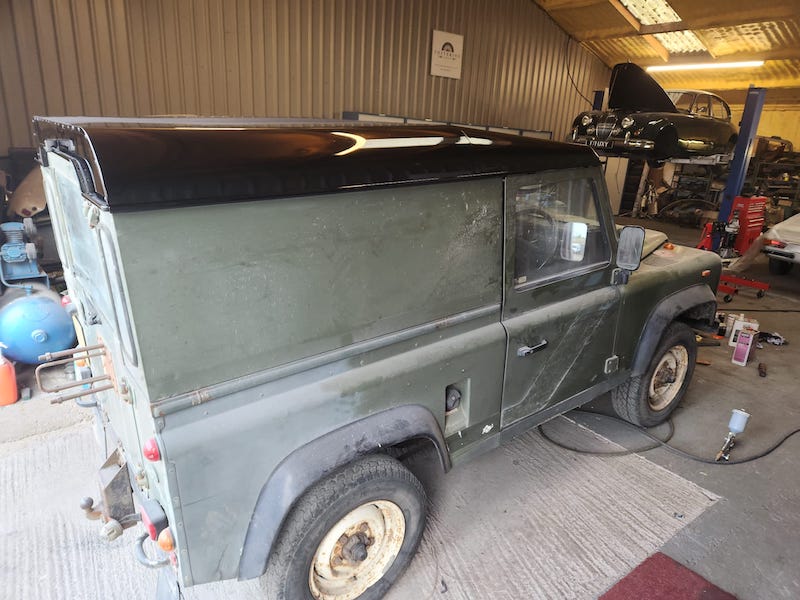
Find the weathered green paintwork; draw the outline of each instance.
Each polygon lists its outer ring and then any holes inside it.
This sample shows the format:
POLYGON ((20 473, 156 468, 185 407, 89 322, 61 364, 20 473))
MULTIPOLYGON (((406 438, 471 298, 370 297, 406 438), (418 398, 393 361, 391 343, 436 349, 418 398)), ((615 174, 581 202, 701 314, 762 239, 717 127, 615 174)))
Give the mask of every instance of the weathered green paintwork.
POLYGON ((110 213, 98 211, 82 196, 71 163, 52 154, 43 172, 68 286, 77 304, 88 344, 101 340, 108 346, 117 381, 124 379, 131 392, 131 404, 110 393, 100 399, 135 471, 143 468, 150 485, 144 492, 164 506, 177 539, 181 580, 186 585, 237 577, 241 552, 259 494, 276 466, 295 450, 355 420, 409 403, 426 407, 438 419, 454 461, 466 457, 511 425, 521 426, 626 377, 647 320, 660 300, 695 283, 715 288, 720 269, 718 257, 686 248, 663 249, 657 235, 645 244, 650 254, 625 285, 614 285, 616 235, 599 167, 585 167, 538 174, 483 178, 286 199, 153 211, 110 213), (600 205, 599 223, 610 249, 608 262, 540 285, 513 287, 515 214, 505 193, 521 180, 590 177, 600 205), (445 387, 455 383, 464 394, 458 428, 445 418, 445 387), (155 435, 164 459, 156 464, 141 460, 141 443, 155 435), (517 347, 548 339, 545 350, 518 358, 517 347), (86 318, 90 304, 101 314, 97 324, 86 318), (606 371, 606 360, 616 355, 620 367, 606 371))
POLYGON ((476 181, 470 187, 455 183, 342 194, 260 202, 116 214, 115 223, 151 399, 163 398, 326 352, 501 300, 501 179, 476 181))

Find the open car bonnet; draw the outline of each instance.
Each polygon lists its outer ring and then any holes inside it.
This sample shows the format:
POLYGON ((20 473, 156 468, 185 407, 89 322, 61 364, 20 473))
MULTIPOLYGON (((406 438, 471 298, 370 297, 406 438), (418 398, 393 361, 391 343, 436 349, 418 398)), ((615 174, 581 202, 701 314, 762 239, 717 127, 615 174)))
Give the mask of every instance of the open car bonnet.
POLYGON ((662 87, 639 66, 632 63, 621 63, 614 66, 611 76, 609 87, 609 109, 615 109, 677 113, 678 111, 662 87))
POLYGON ((769 232, 768 237, 773 238, 777 237, 780 240, 785 242, 800 243, 800 214, 793 216, 786 220, 775 225, 769 232))

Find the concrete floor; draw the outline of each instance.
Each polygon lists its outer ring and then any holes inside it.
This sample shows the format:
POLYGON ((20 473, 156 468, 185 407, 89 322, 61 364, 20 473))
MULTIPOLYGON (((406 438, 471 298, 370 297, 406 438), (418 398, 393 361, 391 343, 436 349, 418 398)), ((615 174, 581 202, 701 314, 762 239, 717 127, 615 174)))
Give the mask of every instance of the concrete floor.
MULTIPOLYGON (((641 545, 649 552, 658 548, 743 600, 800 599, 800 578, 796 558, 800 553, 800 495, 795 457, 800 449, 800 434, 766 458, 741 466, 706 465, 681 458, 659 448, 643 456, 680 477, 653 468, 652 486, 667 489, 683 486, 682 477, 722 498, 691 513, 693 519, 641 545)), ((74 499, 93 485, 79 465, 88 458, 79 431, 87 429, 89 414, 71 405, 53 407, 31 400, 0 411, 0 460, 7 459, 22 479, 18 489, 13 482, 3 495, 4 506, 3 539, 27 531, 15 516, 34 512, 42 518, 53 508, 61 526, 52 536, 52 560, 59 565, 59 552, 73 552, 85 563, 85 569, 57 566, 42 573, 39 556, 24 557, 44 548, 38 541, 17 561, 15 546, 4 549, 4 581, 14 576, 27 583, 17 598, 111 598, 148 597, 130 593, 141 584, 126 576, 115 580, 114 569, 131 561, 125 538, 115 543, 115 563, 102 562, 108 554, 92 536, 95 524, 82 521, 74 499), (38 501, 30 506, 20 506, 16 492, 33 480, 18 457, 35 449, 62 478, 43 489, 31 487, 38 501), (75 588, 58 591, 56 582, 62 575, 75 588), (57 464, 62 459, 67 467, 63 472, 57 464)), ((730 305, 720 304, 720 310, 742 312, 759 319, 762 330, 780 332, 792 343, 782 347, 765 346, 745 368, 730 364, 730 348, 700 348, 699 356, 712 362, 711 366, 698 366, 686 400, 674 415, 675 433, 672 443, 690 452, 711 458, 722 443, 731 409, 743 408, 753 415, 733 452, 733 458, 745 457, 767 447, 790 430, 800 426, 800 394, 796 388, 800 323, 797 313, 754 311, 800 310, 800 270, 783 277, 770 277, 763 257, 746 274, 774 285, 765 298, 758 300, 753 292, 743 291, 730 305), (757 362, 767 364, 768 377, 758 377, 757 362)), ((639 439, 616 424, 574 413, 570 416, 609 438, 625 444, 639 444, 639 439)), ((518 481, 519 460, 531 458, 523 452, 492 480, 492 489, 512 489, 518 481)), ((447 498, 464 499, 470 480, 466 465, 447 477, 447 498)), ((665 230, 674 242, 695 245, 700 232, 645 220, 645 227, 665 230)), ((234 597, 229 587, 213 587, 205 595, 199 587, 186 598, 234 597)), ((629 468, 631 457, 601 459, 619 477, 629 468)), ((501 449, 478 460, 501 463, 511 450, 501 449)), ((617 487, 628 493, 640 493, 642 486, 632 479, 617 487)), ((575 442, 570 424, 558 423, 555 432, 575 442)), ((609 412, 608 398, 601 398, 586 408, 609 412)), ((601 588, 583 587, 584 592, 570 597, 595 597, 601 588)), ((247 588, 235 597, 256 598, 256 590, 247 588)), ((436 596, 448 597, 439 582, 435 581, 436 596)), ((432 531, 443 532, 442 520, 435 519, 432 531)), ((425 562, 416 567, 428 578, 425 562)), ((582 537, 580 533, 570 536, 570 544, 582 537)), ((565 457, 579 465, 580 457, 565 457)), ((629 567, 640 559, 633 554, 629 567)), ((477 544, 486 543, 479 535, 477 544)))
MULTIPOLYGON (((800 599, 800 569, 796 566, 800 552, 800 467, 800 434, 796 434, 771 455, 752 463, 736 466, 706 465, 679 457, 661 449, 647 452, 647 458, 723 497, 720 501, 666 544, 662 551, 741 599, 800 599)), ((757 299, 753 291, 741 291, 729 305, 720 302, 719 311, 742 313, 758 319, 762 331, 779 332, 791 342, 779 348, 766 344, 744 368, 730 363, 731 349, 727 345, 717 348, 699 348, 699 357, 711 360, 712 366, 697 365, 693 382, 683 403, 674 414, 675 434, 672 444, 704 457, 714 457, 724 438, 731 409, 740 408, 752 414, 747 429, 738 439, 731 458, 742 458, 762 451, 793 429, 800 428, 800 393, 797 376, 800 358, 800 269, 794 269, 786 276, 769 275, 766 258, 762 256, 743 275, 770 283, 772 287, 763 299, 757 299), (767 378, 760 378, 756 367, 760 361, 767 365, 767 378), (772 310, 787 310, 799 312, 768 312, 772 310)), ((649 220, 641 222, 645 227, 663 230, 677 243, 693 245, 699 240, 699 231, 649 220)), ((612 439, 632 439, 617 426, 593 421, 591 427, 612 439)), ((586 408, 610 412, 607 398, 586 408)), ((622 223, 634 222, 629 219, 618 219, 622 223)))

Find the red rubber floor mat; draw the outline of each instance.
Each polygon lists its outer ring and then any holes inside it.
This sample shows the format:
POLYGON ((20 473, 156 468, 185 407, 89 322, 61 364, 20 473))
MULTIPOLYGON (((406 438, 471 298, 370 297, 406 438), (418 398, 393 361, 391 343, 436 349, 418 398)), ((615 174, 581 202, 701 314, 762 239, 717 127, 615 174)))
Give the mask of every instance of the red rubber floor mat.
POLYGON ((736 597, 712 584, 693 571, 660 552, 649 557, 601 597, 600 600, 735 600, 736 597))

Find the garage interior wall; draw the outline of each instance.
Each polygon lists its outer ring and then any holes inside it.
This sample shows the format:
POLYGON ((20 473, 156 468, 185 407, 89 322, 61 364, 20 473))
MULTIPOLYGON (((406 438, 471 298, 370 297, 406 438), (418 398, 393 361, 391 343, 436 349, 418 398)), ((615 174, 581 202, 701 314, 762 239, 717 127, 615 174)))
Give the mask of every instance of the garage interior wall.
MULTIPOLYGON (((800 151, 800 108, 793 106, 770 105, 765 104, 759 119, 757 134, 763 136, 777 136, 792 142, 795 151, 800 151)), ((738 126, 744 110, 744 105, 731 105, 732 117, 732 122, 738 126)), ((769 90, 767 90, 766 102, 769 103, 769 90)))
POLYGON ((553 131, 555 139, 564 139, 574 115, 588 107, 575 88, 590 99, 592 90, 606 87, 610 71, 599 59, 577 45, 532 0, 0 0, 0 152, 10 146, 31 146, 30 119, 32 115, 146 116, 179 114, 337 118, 346 110, 553 131), (464 35, 463 67, 460 81, 429 75, 433 29, 464 35), (569 81, 567 63, 575 85, 569 81))

